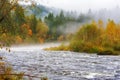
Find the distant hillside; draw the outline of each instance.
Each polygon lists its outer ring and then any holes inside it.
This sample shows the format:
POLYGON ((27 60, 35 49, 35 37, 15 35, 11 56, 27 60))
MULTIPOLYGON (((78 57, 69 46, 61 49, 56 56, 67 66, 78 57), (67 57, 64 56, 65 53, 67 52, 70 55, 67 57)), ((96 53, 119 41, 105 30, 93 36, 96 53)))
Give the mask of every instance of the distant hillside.
POLYGON ((27 5, 22 6, 25 8, 26 8, 25 14, 27 15, 31 15, 32 14, 36 15, 37 18, 43 18, 50 13, 54 13, 54 15, 58 15, 56 14, 60 13, 60 9, 50 8, 39 4, 39 5, 32 6, 30 5, 25 6, 27 5))

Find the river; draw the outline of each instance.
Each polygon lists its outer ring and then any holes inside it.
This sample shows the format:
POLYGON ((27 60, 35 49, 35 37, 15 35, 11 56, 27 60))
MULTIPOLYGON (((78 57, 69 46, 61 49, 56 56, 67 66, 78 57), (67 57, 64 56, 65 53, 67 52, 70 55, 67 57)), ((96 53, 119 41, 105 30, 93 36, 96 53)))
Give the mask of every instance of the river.
MULTIPOLYGON (((4 50, 0 50, 0 56, 1 56, 5 57, 4 61, 11 63, 11 65, 15 71, 25 72, 25 74, 29 74, 33 76, 39 76, 37 77, 45 76, 49 78, 49 80, 120 80, 120 56, 100 56, 93 54, 79 53, 67 51, 45 51, 42 49, 49 46, 47 45, 33 45, 29 46, 21 46, 15 47, 17 46, 11 47, 11 51, 10 53, 4 50)), ((38 80, 40 79, 34 78, 34 80, 38 80)), ((51 46, 52 46, 52 44, 48 44, 51 46)))

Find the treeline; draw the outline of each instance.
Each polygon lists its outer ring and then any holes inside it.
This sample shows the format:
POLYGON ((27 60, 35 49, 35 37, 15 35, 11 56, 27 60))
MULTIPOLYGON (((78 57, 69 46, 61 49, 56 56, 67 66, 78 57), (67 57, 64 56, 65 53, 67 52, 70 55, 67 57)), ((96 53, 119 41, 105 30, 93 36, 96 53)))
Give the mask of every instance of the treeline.
POLYGON ((48 16, 47 15, 44 19, 44 22, 48 25, 49 29, 48 36, 50 37, 47 39, 52 40, 59 40, 60 38, 67 39, 65 38, 71 34, 68 34, 67 36, 63 34, 63 33, 58 30, 58 28, 59 30, 61 26, 63 29, 64 30, 67 26, 64 25, 70 22, 82 23, 87 22, 92 18, 88 15, 80 14, 78 17, 76 14, 76 16, 71 13, 68 12, 68 13, 62 11, 57 15, 52 14, 54 13, 49 13, 48 16))
POLYGON ((10 44, 14 43, 18 43, 33 42, 38 42, 43 43, 46 38, 47 33, 49 29, 48 30, 48 26, 40 19, 37 19, 35 15, 25 16, 24 11, 25 9, 21 6, 17 5, 14 9, 15 10, 12 10, 0 24, 0 43, 10 44))
POLYGON ((48 16, 46 16, 44 20, 47 25, 49 26, 49 30, 48 34, 49 36, 49 40, 57 40, 58 37, 62 35, 63 34, 58 31, 58 26, 59 28, 61 24, 62 25, 68 22, 69 21, 71 21, 76 20, 74 18, 69 16, 67 18, 64 14, 62 10, 60 13, 60 14, 55 16, 53 13, 49 13, 48 16))
MULTIPOLYGON (((42 43, 46 41, 61 40, 65 40, 66 38, 66 36, 62 33, 58 31, 59 27, 65 27, 60 25, 62 25, 67 23, 68 22, 84 22, 85 20, 89 20, 90 18, 89 16, 81 15, 77 18, 75 18, 75 16, 70 15, 66 15, 62 10, 59 14, 55 15, 52 13, 50 13, 46 16, 44 18, 40 17, 36 17, 36 14, 32 13, 31 15, 31 12, 28 16, 28 12, 26 15, 26 10, 30 9, 29 8, 22 6, 21 6, 17 4, 10 12, 5 18, 1 23, 0 21, 0 43, 10 44, 27 43, 38 43, 36 42, 42 43)), ((35 7, 35 6, 36 5, 32 6, 35 7)), ((39 12, 40 14, 40 11, 39 12)))
POLYGON ((102 20, 100 20, 97 22, 93 21, 92 23, 88 24, 86 24, 80 27, 80 28, 73 37, 68 46, 62 45, 60 47, 50 48, 53 50, 68 50, 78 52, 96 53, 100 55, 116 55, 120 54, 120 34, 119 36, 120 32, 120 24, 116 24, 113 20, 108 20, 108 23, 105 25, 102 20))

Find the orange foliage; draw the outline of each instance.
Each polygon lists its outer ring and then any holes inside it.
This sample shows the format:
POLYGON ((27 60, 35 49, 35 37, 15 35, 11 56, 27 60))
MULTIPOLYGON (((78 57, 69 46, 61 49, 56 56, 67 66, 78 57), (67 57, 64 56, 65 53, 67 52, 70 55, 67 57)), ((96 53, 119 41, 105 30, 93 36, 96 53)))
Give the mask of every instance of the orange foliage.
POLYGON ((16 36, 16 43, 22 43, 23 41, 21 37, 20 36, 16 36))
POLYGON ((32 30, 30 28, 28 31, 28 35, 31 36, 32 36, 32 30))
POLYGON ((23 34, 23 35, 28 36, 26 35, 31 36, 32 36, 32 30, 31 30, 29 25, 28 24, 24 24, 21 26, 21 30, 23 34))
POLYGON ((39 38, 39 43, 44 43, 44 39, 43 38, 39 38))

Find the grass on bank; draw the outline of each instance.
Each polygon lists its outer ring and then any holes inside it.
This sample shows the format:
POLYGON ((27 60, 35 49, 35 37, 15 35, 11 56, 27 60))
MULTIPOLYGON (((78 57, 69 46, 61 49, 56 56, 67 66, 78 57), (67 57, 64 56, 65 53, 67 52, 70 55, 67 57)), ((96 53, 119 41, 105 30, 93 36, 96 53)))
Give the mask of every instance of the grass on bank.
MULTIPOLYGON (((27 77, 28 80, 33 80, 31 79, 35 78, 39 80, 48 80, 48 78, 46 77, 41 77, 33 76, 26 74, 25 74, 21 72, 22 73, 14 72, 10 66, 6 66, 6 64, 4 62, 0 61, 0 80, 27 80, 23 77, 27 77)), ((2 59, 2 58, 1 57, 1 59, 2 59)))
POLYGON ((69 45, 67 46, 66 47, 63 43, 62 45, 58 47, 54 47, 45 49, 46 50, 64 50, 78 52, 96 53, 99 55, 120 55, 120 34, 119 36, 120 32, 120 24, 116 24, 113 20, 109 20, 107 24, 106 25, 105 27, 102 21, 103 20, 99 20, 97 24, 94 20, 92 23, 84 25, 81 27, 80 28, 75 34, 71 40, 69 45))
MULTIPOLYGON (((4 59, 5 58, 0 56, 0 80, 32 80, 33 78, 37 78, 39 80, 48 80, 48 78, 47 77, 43 77, 33 76, 29 74, 25 74, 22 72, 15 72, 9 64, 9 63, 4 62, 3 58, 4 59), (25 78, 23 77, 27 77, 27 79, 25 78)), ((8 48, 6 48, 6 51, 10 52, 10 49, 8 48)), ((0 51, 3 47, 3 45, 0 45, 0 51)))

